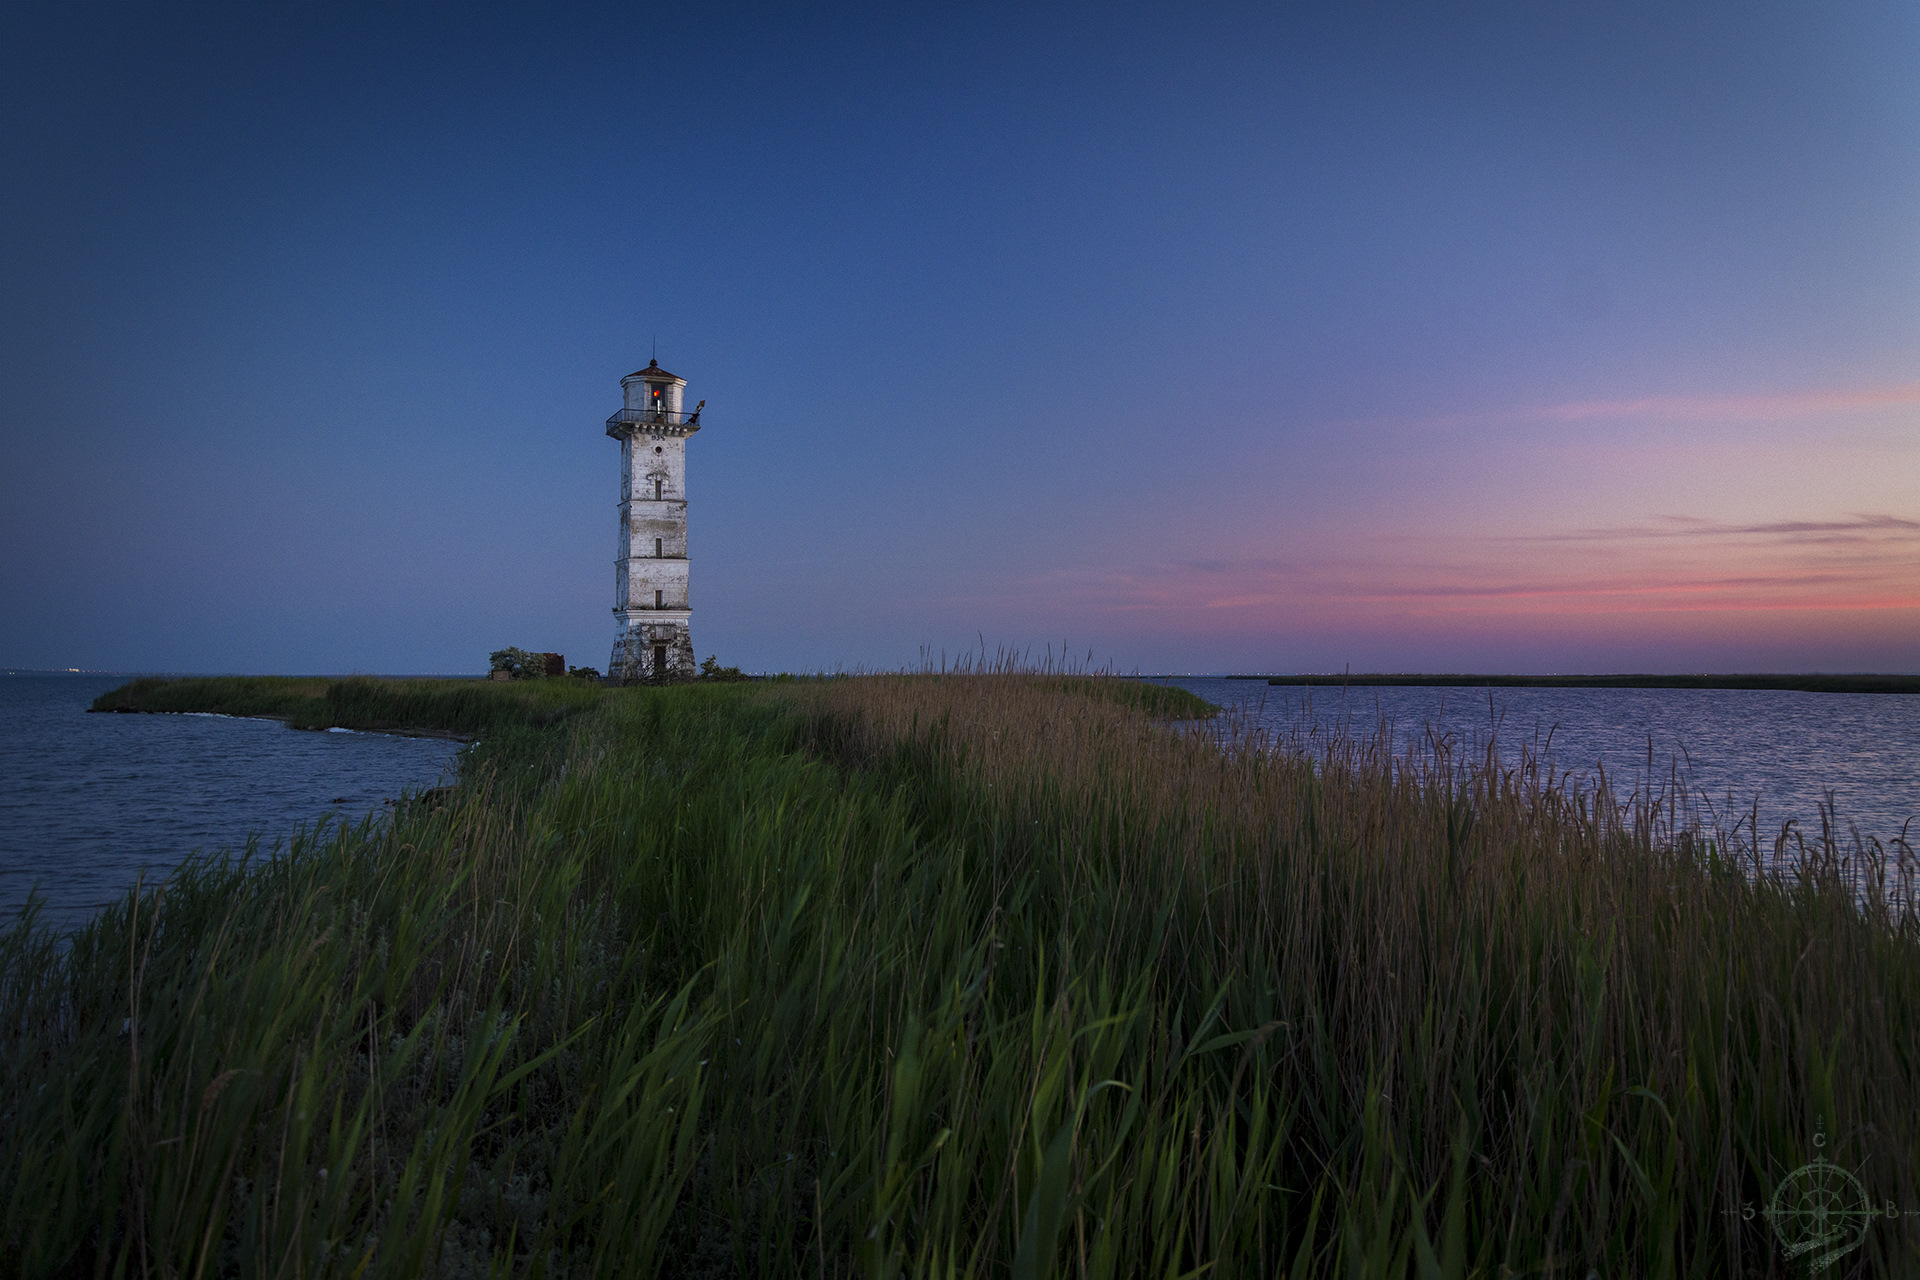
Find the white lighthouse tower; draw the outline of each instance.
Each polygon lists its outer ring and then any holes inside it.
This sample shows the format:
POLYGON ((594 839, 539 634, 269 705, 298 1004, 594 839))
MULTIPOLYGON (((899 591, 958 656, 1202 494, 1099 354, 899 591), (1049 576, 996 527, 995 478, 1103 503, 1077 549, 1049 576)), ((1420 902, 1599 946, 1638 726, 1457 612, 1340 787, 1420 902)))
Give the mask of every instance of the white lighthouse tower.
POLYGON ((616 634, 608 675, 621 684, 693 677, 697 667, 690 631, 686 469, 686 442, 698 429, 702 401, 689 413, 682 406, 685 381, 654 363, 622 379, 624 407, 607 420, 606 432, 621 443, 620 526, 616 564, 616 634))

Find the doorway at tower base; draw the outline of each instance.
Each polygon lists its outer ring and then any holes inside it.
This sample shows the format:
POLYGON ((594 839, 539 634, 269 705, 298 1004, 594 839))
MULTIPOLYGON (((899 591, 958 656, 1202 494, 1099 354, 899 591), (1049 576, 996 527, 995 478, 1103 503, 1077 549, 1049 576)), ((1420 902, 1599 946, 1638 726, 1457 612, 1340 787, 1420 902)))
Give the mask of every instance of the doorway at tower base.
POLYGON ((698 671, 688 622, 683 621, 635 621, 625 624, 616 637, 609 665, 609 678, 617 684, 651 683, 693 679, 698 671))

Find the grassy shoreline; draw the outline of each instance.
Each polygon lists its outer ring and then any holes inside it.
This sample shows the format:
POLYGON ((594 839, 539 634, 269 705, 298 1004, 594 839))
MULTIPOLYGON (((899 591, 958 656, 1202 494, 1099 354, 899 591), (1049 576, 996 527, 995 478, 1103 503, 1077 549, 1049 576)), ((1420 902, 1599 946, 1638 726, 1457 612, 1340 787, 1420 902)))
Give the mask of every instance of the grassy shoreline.
MULTIPOLYGON (((1574 1275, 1797 1275, 1762 1219, 1740 1213, 1816 1152, 1856 1173, 1876 1203, 1920 1210, 1920 928, 1909 909, 1855 893, 1845 849, 1805 849, 1792 875, 1764 870, 1757 851, 1708 846, 1648 803, 1564 791, 1523 761, 1391 757, 1377 744, 1339 744, 1317 759, 1271 752, 1241 734, 1170 732, 1164 718, 1200 710, 1131 682, 1006 676, 864 677, 784 685, 605 690, 556 721, 531 689, 476 685, 497 702, 448 805, 402 807, 391 822, 309 834, 278 854, 205 857, 104 914, 63 949, 29 921, 0 934, 0 1247, 29 1274, 662 1275, 1574 1275)), ((1878 1216, 1845 1262, 1855 1275, 1907 1275, 1920 1218, 1878 1216)))
POLYGON ((206 713, 279 720, 296 729, 314 730, 334 728, 468 740, 503 728, 551 724, 594 706, 608 690, 595 682, 558 678, 508 682, 420 678, 238 676, 234 677, 143 677, 98 696, 88 710, 97 713, 206 713))

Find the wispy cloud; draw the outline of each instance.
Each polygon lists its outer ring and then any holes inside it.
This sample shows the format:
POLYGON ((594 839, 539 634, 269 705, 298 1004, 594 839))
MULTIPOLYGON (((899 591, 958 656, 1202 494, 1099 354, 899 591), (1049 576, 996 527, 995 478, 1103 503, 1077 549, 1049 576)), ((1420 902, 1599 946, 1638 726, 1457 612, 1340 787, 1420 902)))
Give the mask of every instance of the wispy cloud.
POLYGON ((1488 540, 1510 542, 1583 542, 1658 539, 1703 540, 1721 538, 1762 537, 1804 542, 1920 541, 1920 521, 1883 514, 1860 514, 1840 520, 1733 523, 1682 516, 1664 516, 1659 524, 1532 534, 1502 535, 1488 540))
POLYGON ((1580 580, 1482 584, 1414 584, 1390 588, 1362 599, 1452 598, 1463 599, 1514 599, 1580 596, 1626 596, 1723 593, 1854 584, 1859 576, 1842 573, 1810 573, 1806 574, 1763 574, 1717 578, 1580 580))
POLYGON ((1545 407, 1544 415, 1562 421, 1650 416, 1687 419, 1755 419, 1820 415, 1905 405, 1920 405, 1920 383, 1885 387, 1714 397, 1649 397, 1629 400, 1569 402, 1545 407))
POLYGON ((1350 543, 1337 554, 1194 559, 1052 572, 1028 582, 1030 590, 1109 614, 1208 612, 1216 616, 1296 616, 1302 610, 1360 616, 1668 613, 1681 611, 1842 612, 1920 609, 1920 520, 1872 513, 1835 518, 1737 522, 1673 515, 1645 525, 1484 538, 1430 538, 1416 548, 1402 539, 1385 537, 1350 543))
POLYGON ((1653 418, 1680 421, 1757 421, 1824 416, 1906 406, 1920 407, 1920 383, 1893 386, 1725 396, 1659 396, 1612 400, 1588 400, 1518 406, 1509 409, 1421 416, 1411 420, 1414 424, 1437 427, 1483 426, 1546 421, 1566 423, 1653 418))
POLYGON ((1759 575, 1741 579, 1686 579, 1619 582, 1570 581, 1488 585, 1406 585, 1344 598, 1358 604, 1426 606, 1446 612, 1476 612, 1507 607, 1551 606, 1550 611, 1590 613, 1700 611, 1776 612, 1813 610, 1842 611, 1920 609, 1920 584, 1906 584, 1904 591, 1876 581, 1845 575, 1759 575))

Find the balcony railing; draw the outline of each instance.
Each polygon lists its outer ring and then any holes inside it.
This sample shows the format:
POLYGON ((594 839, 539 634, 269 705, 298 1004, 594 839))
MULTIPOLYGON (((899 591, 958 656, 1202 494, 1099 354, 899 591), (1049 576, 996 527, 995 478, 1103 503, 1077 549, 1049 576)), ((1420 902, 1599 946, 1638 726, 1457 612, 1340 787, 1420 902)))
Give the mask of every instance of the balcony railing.
POLYGON ((700 413, 699 409, 691 412, 657 410, 649 408, 635 409, 622 409, 608 419, 606 425, 610 429, 620 426, 697 426, 700 413))

